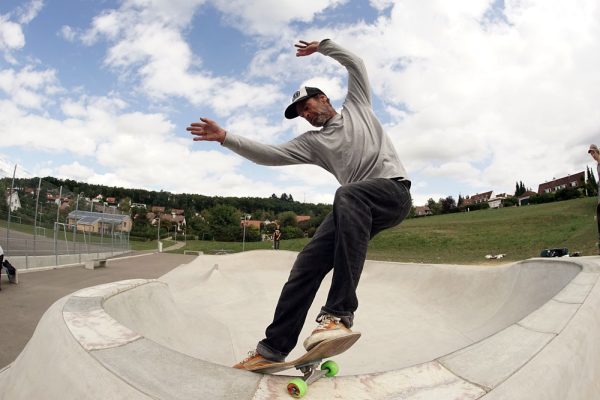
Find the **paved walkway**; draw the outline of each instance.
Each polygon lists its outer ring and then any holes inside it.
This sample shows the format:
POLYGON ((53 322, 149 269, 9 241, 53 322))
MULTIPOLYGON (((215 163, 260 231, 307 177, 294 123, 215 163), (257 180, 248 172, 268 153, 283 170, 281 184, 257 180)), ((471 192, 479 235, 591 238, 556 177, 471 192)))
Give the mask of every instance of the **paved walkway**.
POLYGON ((47 309, 57 300, 80 289, 105 283, 134 278, 158 278, 178 266, 190 262, 196 256, 162 253, 140 253, 130 254, 136 256, 116 259, 109 261, 106 268, 87 270, 82 267, 73 267, 33 272, 19 273, 19 285, 9 285, 4 275, 0 293, 0 303, 2 307, 0 326, 0 369, 14 361, 32 335, 40 318, 47 309))

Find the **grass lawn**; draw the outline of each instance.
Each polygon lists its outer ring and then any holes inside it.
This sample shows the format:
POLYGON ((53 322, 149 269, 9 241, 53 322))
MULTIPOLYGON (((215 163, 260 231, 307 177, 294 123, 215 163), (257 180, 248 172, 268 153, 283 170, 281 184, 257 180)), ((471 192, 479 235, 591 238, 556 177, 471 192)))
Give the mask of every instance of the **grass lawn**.
MULTIPOLYGON (((566 247, 572 252, 578 251, 585 255, 596 254, 597 230, 594 218, 597 198, 582 198, 573 200, 537 205, 460 213, 409 219, 396 227, 380 233, 369 244, 368 259, 389 261, 460 264, 495 264, 525 259, 538 256, 543 248, 554 247, 566 247), (485 260, 485 254, 507 254, 503 260, 485 260)), ((209 254, 221 249, 236 252, 242 250, 242 242, 188 241, 185 247, 177 251, 199 250, 209 254)), ((297 251, 301 250, 309 239, 281 240, 281 249, 297 251)), ((245 250, 271 249, 271 242, 245 242, 245 250)), ((156 248, 156 242, 145 242, 151 244, 156 248)))

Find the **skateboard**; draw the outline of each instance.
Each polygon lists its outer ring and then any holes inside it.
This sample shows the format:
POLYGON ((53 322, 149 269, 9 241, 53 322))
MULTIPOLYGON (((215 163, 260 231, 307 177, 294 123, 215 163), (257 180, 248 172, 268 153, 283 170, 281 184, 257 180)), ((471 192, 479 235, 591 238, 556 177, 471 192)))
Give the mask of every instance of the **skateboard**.
POLYGON ((254 369, 250 371, 271 374, 294 368, 302 372, 303 378, 295 378, 290 381, 287 386, 287 390, 290 395, 297 398, 304 396, 308 390, 308 386, 323 377, 333 377, 338 373, 339 367, 334 361, 330 360, 322 363, 324 359, 343 353, 348 349, 360 338, 361 334, 356 332, 340 337, 326 340, 318 344, 300 357, 292 361, 276 363, 254 369))

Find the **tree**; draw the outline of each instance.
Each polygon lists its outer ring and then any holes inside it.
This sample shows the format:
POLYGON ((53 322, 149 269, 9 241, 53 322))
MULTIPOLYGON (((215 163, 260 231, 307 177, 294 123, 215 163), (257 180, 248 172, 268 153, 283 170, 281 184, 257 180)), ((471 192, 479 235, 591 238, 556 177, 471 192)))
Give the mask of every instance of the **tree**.
POLYGON ((129 212, 131 209, 131 199, 128 197, 124 197, 124 198, 120 200, 118 205, 118 209, 125 212, 129 212))
POLYGON ((441 212, 444 213, 442 214, 456 212, 457 210, 457 206, 455 201, 452 196, 449 196, 444 199, 440 199, 441 212))
POLYGON ((520 181, 516 183, 516 188, 514 196, 517 197, 523 195, 526 191, 526 189, 524 183, 521 181, 520 181))
POLYGON ((298 223, 297 222, 297 214, 291 211, 285 211, 287 212, 280 213, 278 217, 278 221, 281 227, 297 227, 298 223))
POLYGON ((441 214, 441 205, 431 198, 430 198, 427 203, 428 206, 433 215, 437 215, 441 214))
POLYGON ((598 189, 597 182, 594 175, 593 171, 588 166, 587 169, 587 179, 585 185, 587 196, 592 197, 597 195, 598 193, 598 189))
POLYGON ((209 226, 215 240, 222 241, 235 241, 240 235, 241 226, 240 225, 240 219, 241 213, 235 208, 228 205, 219 204, 209 209, 204 211, 203 216, 209 226))

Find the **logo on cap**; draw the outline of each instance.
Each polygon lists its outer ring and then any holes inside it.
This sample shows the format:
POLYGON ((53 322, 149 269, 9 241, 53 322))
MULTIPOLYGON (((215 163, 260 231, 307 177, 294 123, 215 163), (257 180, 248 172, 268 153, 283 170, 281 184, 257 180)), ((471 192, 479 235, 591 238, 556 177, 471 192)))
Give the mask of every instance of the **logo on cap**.
POLYGON ((293 96, 292 98, 292 102, 296 100, 301 94, 301 92, 300 91, 296 91, 293 96))

